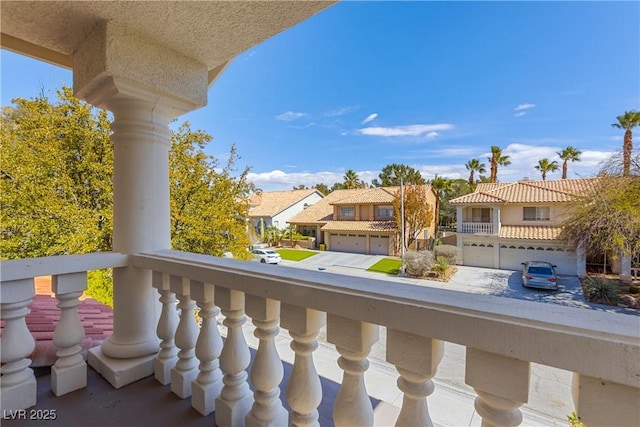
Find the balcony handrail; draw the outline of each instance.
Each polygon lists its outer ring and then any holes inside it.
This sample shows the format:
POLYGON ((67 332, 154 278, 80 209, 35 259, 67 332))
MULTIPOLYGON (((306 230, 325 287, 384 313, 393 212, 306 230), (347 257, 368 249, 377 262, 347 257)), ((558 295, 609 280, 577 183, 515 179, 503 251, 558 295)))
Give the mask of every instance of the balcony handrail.
POLYGON ((126 267, 129 263, 129 256, 125 254, 114 252, 100 252, 91 254, 68 255, 52 256, 0 261, 0 283, 28 279, 41 276, 67 274, 109 268, 126 267))
POLYGON ((640 389, 640 369, 637 362, 640 358, 640 317, 510 299, 496 296, 474 294, 395 283, 391 286, 387 281, 281 266, 266 269, 260 264, 169 250, 132 255, 131 262, 133 266, 200 281, 236 291, 374 324, 420 336, 438 339, 513 358, 563 369, 640 389), (558 351, 570 345, 572 351, 558 351))

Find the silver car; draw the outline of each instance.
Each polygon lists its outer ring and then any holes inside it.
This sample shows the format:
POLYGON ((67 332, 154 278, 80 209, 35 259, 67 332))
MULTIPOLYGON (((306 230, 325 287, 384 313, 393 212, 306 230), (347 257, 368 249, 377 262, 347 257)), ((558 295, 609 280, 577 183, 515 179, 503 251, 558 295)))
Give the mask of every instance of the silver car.
POLYGON ((558 278, 555 270, 556 266, 550 263, 541 261, 529 261, 523 263, 522 282, 523 287, 530 288, 528 287, 534 288, 558 290, 558 278))
POLYGON ((281 262, 281 255, 275 251, 267 249, 254 249, 252 252, 255 258, 259 259, 261 263, 278 264, 281 262))

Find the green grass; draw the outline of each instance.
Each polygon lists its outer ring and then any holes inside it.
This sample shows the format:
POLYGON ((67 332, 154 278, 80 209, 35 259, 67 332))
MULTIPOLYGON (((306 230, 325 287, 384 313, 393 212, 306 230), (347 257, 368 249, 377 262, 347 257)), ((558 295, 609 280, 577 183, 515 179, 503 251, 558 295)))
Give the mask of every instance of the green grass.
POLYGON ((317 254, 317 252, 299 249, 279 249, 275 251, 278 252, 284 260, 296 261, 300 261, 315 255, 317 254))
POLYGON ((366 270, 368 271, 396 275, 400 272, 401 264, 401 260, 397 259, 389 258, 384 258, 366 270))

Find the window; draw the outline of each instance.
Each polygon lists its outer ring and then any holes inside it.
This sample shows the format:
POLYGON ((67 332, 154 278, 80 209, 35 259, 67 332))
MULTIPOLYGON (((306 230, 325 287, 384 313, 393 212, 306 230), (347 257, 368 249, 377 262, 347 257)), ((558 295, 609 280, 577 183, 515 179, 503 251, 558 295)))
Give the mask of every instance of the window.
POLYGON ((355 208, 352 206, 344 206, 340 207, 340 217, 343 218, 351 218, 355 217, 355 208))
POLYGON ((490 208, 472 208, 472 222, 482 222, 486 223, 491 222, 490 215, 490 208))
POLYGON ((393 206, 389 205, 380 205, 382 206, 377 206, 377 217, 386 219, 395 217, 394 216, 394 211, 393 206))
POLYGON ((523 221, 544 221, 550 219, 550 207, 523 207, 523 221))

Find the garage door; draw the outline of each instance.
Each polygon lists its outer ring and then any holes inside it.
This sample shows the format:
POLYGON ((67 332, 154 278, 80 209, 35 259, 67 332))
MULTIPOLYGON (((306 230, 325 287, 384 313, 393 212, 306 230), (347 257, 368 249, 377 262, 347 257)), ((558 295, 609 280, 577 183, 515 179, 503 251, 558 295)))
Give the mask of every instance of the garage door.
POLYGON ((389 236, 378 236, 372 235, 370 238, 370 255, 389 255, 389 236))
POLYGON ((531 245, 501 245, 500 252, 500 269, 522 270, 521 263, 527 261, 544 261, 549 262, 557 266, 556 270, 558 274, 569 275, 577 275, 577 270, 576 253, 573 251, 566 251, 562 248, 553 246, 531 245))
POLYGON ((366 235, 344 234, 330 234, 330 250, 335 251, 366 254, 366 235))
POLYGON ((463 250, 463 265, 479 267, 494 268, 494 248, 492 244, 464 243, 463 250))

